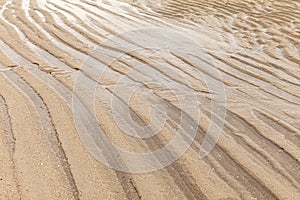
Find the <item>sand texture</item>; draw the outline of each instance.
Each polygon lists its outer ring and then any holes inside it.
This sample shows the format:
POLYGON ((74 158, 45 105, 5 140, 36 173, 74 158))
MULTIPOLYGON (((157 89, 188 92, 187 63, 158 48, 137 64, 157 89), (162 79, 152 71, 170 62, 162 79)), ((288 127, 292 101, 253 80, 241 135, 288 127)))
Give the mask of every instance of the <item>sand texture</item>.
MULTIPOLYGON (((78 199, 88 200, 113 199, 168 199, 227 200, 231 199, 300 200, 300 0, 155 0, 151 1, 133 0, 0 0, 0 200, 31 199, 35 200, 78 199), (87 148, 89 140, 84 139, 84 127, 99 128, 114 145, 131 152, 152 152, 167 145, 181 128, 183 119, 188 130, 195 130, 189 124, 197 124, 196 137, 185 153, 168 166, 148 173, 129 173, 108 167, 99 160, 96 153, 87 148), (209 59, 202 62, 200 67, 177 53, 163 49, 152 49, 141 46, 133 52, 128 52, 113 62, 108 61, 112 55, 94 54, 108 39, 118 35, 128 36, 130 31, 152 28, 163 31, 168 30, 175 31, 198 46, 209 59), (210 79, 223 84, 226 100, 224 121, 219 112, 211 112, 214 92, 207 87, 207 82, 199 72, 210 79), (213 116, 216 124, 224 123, 218 142, 206 157, 199 159, 199 150, 211 123, 213 116), (155 137, 137 138, 124 133, 121 125, 128 119, 141 126, 148 125, 149 129, 140 129, 139 134, 149 133, 153 130, 159 130, 155 137), (78 77, 82 77, 79 87, 84 87, 75 96, 80 102, 75 110, 85 123, 81 125, 76 122, 74 113, 74 87, 78 82, 78 77), (85 113, 91 107, 99 123, 95 127, 85 113), (130 116, 116 118, 115 114, 129 107, 130 116), (152 113, 153 104, 162 109, 164 113, 152 113), (209 72, 212 65, 218 70, 218 77, 209 72), (93 83, 101 86, 92 91, 93 83), (101 76, 94 71, 103 69, 101 76), (191 116, 197 109, 200 115, 191 116), (139 86, 140 90, 134 91, 135 86, 139 86), (124 98, 130 94, 130 100, 124 98), (120 83, 121 78, 126 84, 120 83)), ((160 38, 152 31, 146 31, 147 35, 134 38, 138 42, 154 37, 163 44, 170 44, 179 49, 184 44, 168 35, 160 38)), ((110 164, 118 162, 125 166, 127 161, 114 155, 107 149, 102 149, 110 164)), ((201 60, 198 52, 191 51, 190 56, 201 60)), ((122 51, 117 44, 111 51, 122 51)), ((165 154, 156 159, 166 160, 165 154)))

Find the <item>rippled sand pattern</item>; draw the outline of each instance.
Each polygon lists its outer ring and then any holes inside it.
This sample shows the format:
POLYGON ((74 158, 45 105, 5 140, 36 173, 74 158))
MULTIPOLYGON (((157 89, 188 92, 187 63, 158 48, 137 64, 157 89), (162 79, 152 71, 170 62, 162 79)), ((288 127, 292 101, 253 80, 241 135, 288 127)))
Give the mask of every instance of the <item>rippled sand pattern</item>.
MULTIPOLYGON (((300 199, 300 2, 296 0, 171 0, 155 1, 129 0, 105 0, 101 1, 85 0, 0 0, 0 199, 181 199, 295 199, 300 199), (140 50, 127 56, 152 69, 153 74, 137 70, 128 76, 132 83, 143 83, 147 91, 132 98, 129 106, 137 121, 142 124, 149 123, 149 111, 151 103, 160 104, 171 117, 161 132, 153 138, 136 140, 124 134, 115 122, 108 105, 104 103, 114 95, 113 84, 122 76, 136 67, 130 59, 122 58, 118 64, 112 64, 108 72, 98 81, 92 74, 81 67, 82 62, 107 38, 124 32, 147 27, 157 27, 175 30, 194 40, 209 56, 219 70, 226 89, 227 102, 225 122, 221 137, 212 152, 202 160, 198 158, 199 146, 210 123, 210 91, 206 90, 204 80, 193 71, 195 67, 178 55, 163 51, 140 50), (166 168, 146 174, 132 174, 114 170, 103 165, 90 154, 78 135, 72 112, 72 89, 79 72, 89 80, 104 85, 105 89, 97 91, 101 98, 95 104, 100 127, 114 144, 131 151, 152 151, 166 145, 179 126, 178 103, 170 91, 151 80, 156 77, 176 83, 180 87, 189 82, 189 88, 195 91, 202 113, 196 138, 192 145, 182 157, 166 168), (165 66, 151 65, 152 60, 157 60, 165 66)), ((125 87, 123 92, 130 92, 130 87, 125 87)))

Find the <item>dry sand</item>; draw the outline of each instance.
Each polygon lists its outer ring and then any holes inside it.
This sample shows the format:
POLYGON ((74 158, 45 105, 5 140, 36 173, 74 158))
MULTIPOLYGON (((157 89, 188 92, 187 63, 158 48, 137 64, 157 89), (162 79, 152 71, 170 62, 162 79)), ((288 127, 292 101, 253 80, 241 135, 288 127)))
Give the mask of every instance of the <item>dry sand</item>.
MULTIPOLYGON (((296 0, 167 0, 157 1, 127 0, 122 1, 108 0, 99 1, 85 0, 76 1, 38 0, 0 0, 0 199, 131 199, 295 199, 300 199, 300 2, 296 0), (135 174, 114 170, 105 166, 91 155, 80 138, 73 119, 71 94, 77 73, 81 73, 89 80, 98 82, 106 89, 95 91, 99 98, 94 104, 100 127, 114 144, 131 151, 153 151, 168 143, 180 125, 177 113, 180 106, 172 93, 159 84, 160 80, 174 82, 181 88, 187 82, 196 95, 202 115, 197 121, 199 129, 194 143, 180 159, 163 169, 149 173, 135 174), (211 153, 203 159, 198 158, 199 146, 210 123, 210 94, 200 76, 193 71, 195 67, 178 55, 163 51, 139 50, 111 65, 108 72, 99 80, 94 79, 93 75, 81 67, 81 63, 99 45, 109 37, 132 30, 149 27, 158 27, 177 31, 194 40, 211 58, 220 73, 225 86, 227 99, 225 125, 217 144, 211 153), (143 124, 150 123, 149 111, 152 103, 161 104, 171 117, 157 136, 147 139, 135 139, 123 133, 113 117, 111 107, 105 103, 113 96, 116 81, 133 69, 137 70, 127 76, 132 83, 143 83, 147 91, 133 96, 129 105, 136 118, 143 124), (146 73, 136 68, 138 64, 148 65, 156 74, 146 73), (153 60, 159 61, 162 65, 150 65, 153 60), (134 57, 138 62, 130 62, 134 57)), ((130 87, 124 86, 123 93, 130 92, 130 87)), ((169 37, 170 43, 177 43, 169 37)))

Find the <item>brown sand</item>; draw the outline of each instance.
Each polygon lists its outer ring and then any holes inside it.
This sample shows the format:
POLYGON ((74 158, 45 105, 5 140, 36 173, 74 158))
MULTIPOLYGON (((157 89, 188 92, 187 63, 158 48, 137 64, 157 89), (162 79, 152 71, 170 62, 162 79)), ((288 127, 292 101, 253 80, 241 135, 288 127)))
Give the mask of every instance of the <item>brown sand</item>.
MULTIPOLYGON (((116 1, 108 0, 101 2, 86 0, 76 1, 0 0, 0 185, 0 199, 193 199, 300 199, 300 2, 296 0, 248 0, 244 1, 232 0, 174 0, 152 1, 145 5, 145 1, 133 0, 116 1), (88 151, 79 136, 73 118, 71 103, 72 88, 78 71, 82 72, 89 80, 95 80, 92 74, 80 68, 82 61, 109 36, 145 27, 156 27, 172 29, 185 34, 199 44, 212 59, 219 70, 226 88, 227 104, 227 114, 222 134, 216 146, 210 154, 202 160, 198 158, 198 146, 210 123, 209 102, 210 95, 206 88, 202 78, 193 73, 193 66, 177 55, 162 51, 154 52, 143 50, 130 54, 142 64, 147 64, 163 77, 167 77, 182 86, 187 80, 197 95, 199 106, 203 115, 199 121, 199 132, 192 146, 180 159, 163 169, 154 172, 141 174, 132 174, 110 169, 94 158, 88 151), (152 65, 150 61, 158 59, 164 66, 152 65)), ((130 107, 141 124, 150 123, 149 112, 152 103, 161 104, 172 117, 158 135, 146 140, 137 140, 124 134, 115 122, 109 105, 103 103, 112 97, 116 81, 125 74, 136 67, 129 59, 122 58, 120 62, 110 65, 110 75, 106 74, 98 81, 107 88, 101 92, 101 88, 95 93, 101 97, 95 104, 99 124, 109 139, 122 148, 135 152, 152 151, 166 145, 172 138, 179 122, 176 112, 179 106, 175 96, 160 85, 150 80, 150 75, 138 71, 128 76, 133 82, 142 82, 147 90, 143 95, 134 95, 130 102, 130 107)), ((124 92, 130 92, 130 88, 124 88, 124 92)))

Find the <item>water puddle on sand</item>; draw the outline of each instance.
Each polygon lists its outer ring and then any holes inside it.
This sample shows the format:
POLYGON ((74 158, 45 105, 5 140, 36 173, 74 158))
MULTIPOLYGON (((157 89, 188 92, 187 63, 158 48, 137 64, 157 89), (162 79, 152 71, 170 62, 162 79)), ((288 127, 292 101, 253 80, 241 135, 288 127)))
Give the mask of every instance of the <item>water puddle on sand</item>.
MULTIPOLYGON (((72 23, 78 27, 84 30, 89 34, 98 39, 99 39, 100 42, 102 39, 99 35, 104 35, 109 34, 105 30, 98 27, 90 20, 96 16, 91 16, 86 12, 80 8, 75 6, 71 4, 67 4, 67 2, 55 1, 54 1, 48 4, 46 8, 44 5, 43 9, 50 13, 54 17, 56 21, 60 19, 55 15, 54 11, 60 13, 66 17, 68 21, 72 23), (74 16, 73 17, 71 13, 76 13, 76 17, 79 17, 82 21, 88 28, 89 29, 87 29, 82 26, 81 22, 78 22, 74 16), (97 32, 100 33, 96 35, 89 30, 90 29, 92 29, 97 32), (57 5, 61 7, 66 10, 61 10, 54 5, 57 5)), ((63 23, 59 24, 62 25, 64 29, 69 29, 71 28, 63 23)))

